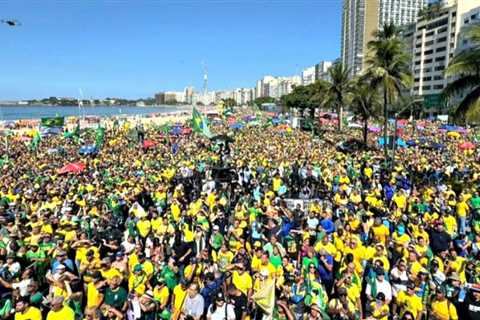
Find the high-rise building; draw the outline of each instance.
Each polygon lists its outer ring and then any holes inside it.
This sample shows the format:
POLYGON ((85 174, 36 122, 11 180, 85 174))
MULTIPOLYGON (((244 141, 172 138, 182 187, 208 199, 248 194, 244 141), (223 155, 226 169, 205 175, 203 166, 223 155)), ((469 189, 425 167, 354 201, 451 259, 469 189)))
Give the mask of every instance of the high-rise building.
POLYGON ((315 65, 315 81, 320 80, 327 80, 328 82, 329 78, 328 71, 333 64, 333 62, 329 61, 321 61, 321 62, 315 65))
POLYGON ((193 104, 194 89, 195 88, 191 86, 184 88, 184 97, 185 101, 183 101, 187 104, 193 104))
POLYGON ((414 32, 407 35, 406 41, 411 41, 410 47, 412 57, 411 70, 414 77, 414 85, 412 89, 412 94, 419 96, 428 96, 429 101, 438 96, 452 79, 446 78, 444 74, 446 68, 458 50, 469 45, 467 40, 462 35, 463 27, 473 21, 478 21, 477 18, 480 13, 480 0, 451 0, 441 2, 439 6, 431 10, 431 12, 421 17, 414 27, 414 32))
POLYGON ((155 101, 156 105, 161 105, 165 104, 165 94, 164 92, 160 92, 155 94, 155 101))
POLYGON ((426 0, 343 0, 342 23, 341 52, 341 60, 347 66, 350 71, 351 76, 358 74, 365 68, 365 59, 367 55, 367 45, 374 37, 374 33, 386 23, 393 23, 399 26, 411 23, 416 21, 420 9, 424 7, 426 0))
POLYGON ((308 85, 314 83, 316 79, 315 78, 316 71, 315 66, 312 66, 307 68, 302 71, 302 85, 308 85))

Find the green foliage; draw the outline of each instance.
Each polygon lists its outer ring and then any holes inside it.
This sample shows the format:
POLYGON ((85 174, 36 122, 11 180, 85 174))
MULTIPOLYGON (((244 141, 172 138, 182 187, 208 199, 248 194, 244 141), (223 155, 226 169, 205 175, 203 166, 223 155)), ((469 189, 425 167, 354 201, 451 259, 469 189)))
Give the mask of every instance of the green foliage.
POLYGON ((231 98, 226 98, 228 99, 222 99, 225 108, 230 108, 235 106, 236 105, 236 101, 235 100, 231 98))
POLYGON ((468 39, 473 42, 473 47, 465 50, 461 52, 452 59, 446 71, 446 76, 456 79, 445 88, 443 93, 445 97, 452 100, 459 95, 465 96, 455 109, 453 115, 457 122, 474 121, 478 121, 480 110, 480 25, 474 25, 466 33, 468 39))
POLYGON ((275 99, 271 97, 258 97, 260 98, 256 98, 253 102, 255 105, 260 106, 264 103, 275 103, 275 99))

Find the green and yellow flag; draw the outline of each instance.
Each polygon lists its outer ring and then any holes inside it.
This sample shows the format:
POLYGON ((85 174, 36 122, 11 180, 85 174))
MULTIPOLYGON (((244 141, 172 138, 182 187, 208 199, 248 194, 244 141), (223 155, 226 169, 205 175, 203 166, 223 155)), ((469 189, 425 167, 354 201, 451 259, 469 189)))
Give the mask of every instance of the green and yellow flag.
POLYGON ((33 151, 37 150, 38 147, 40 143, 41 139, 41 137, 39 132, 37 129, 33 135, 32 141, 30 146, 33 151))
POLYGON ((200 113, 198 111, 196 108, 193 108, 192 115, 192 128, 194 132, 201 133, 210 138, 212 135, 209 128, 208 119, 200 113))
POLYGON ((255 303, 264 311, 267 316, 271 316, 273 313, 275 305, 275 280, 267 280, 267 283, 255 293, 253 294, 252 298, 255 303))

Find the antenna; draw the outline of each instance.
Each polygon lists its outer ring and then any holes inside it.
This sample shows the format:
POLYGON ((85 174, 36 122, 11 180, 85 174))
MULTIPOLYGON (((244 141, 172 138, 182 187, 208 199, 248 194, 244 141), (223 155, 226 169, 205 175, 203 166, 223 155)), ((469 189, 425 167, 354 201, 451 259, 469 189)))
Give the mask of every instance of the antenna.
POLYGON ((203 76, 203 93, 204 97, 206 97, 208 92, 208 72, 207 67, 205 63, 206 62, 202 62, 203 76))

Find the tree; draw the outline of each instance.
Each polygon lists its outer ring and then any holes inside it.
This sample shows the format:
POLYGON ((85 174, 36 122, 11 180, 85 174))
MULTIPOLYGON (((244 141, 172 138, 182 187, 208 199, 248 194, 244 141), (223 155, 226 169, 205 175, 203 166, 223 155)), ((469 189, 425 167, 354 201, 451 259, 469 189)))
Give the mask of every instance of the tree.
MULTIPOLYGON (((382 91, 383 97, 384 135, 384 141, 388 141, 388 105, 398 97, 405 88, 409 87, 412 81, 409 69, 409 57, 404 49, 404 44, 399 36, 400 30, 393 24, 385 24, 381 30, 375 32, 375 39, 368 43, 369 55, 366 62, 368 67, 363 79, 370 82, 372 88, 376 88, 382 91)), ((388 145, 384 142, 384 151, 385 161, 388 157, 388 145)))
POLYGON ((332 65, 328 71, 331 80, 328 83, 326 90, 327 94, 326 99, 330 99, 334 106, 337 111, 338 117, 338 131, 342 130, 343 109, 346 97, 351 88, 351 82, 349 79, 349 71, 342 62, 337 62, 332 65))
POLYGON ((272 97, 259 97, 254 100, 254 104, 258 106, 260 106, 265 103, 275 103, 275 99, 272 97))
POLYGON ((363 121, 363 141, 365 145, 367 144, 368 134, 368 122, 370 118, 376 118, 381 110, 381 105, 379 93, 377 90, 372 90, 368 82, 361 81, 357 80, 357 82, 352 92, 352 101, 351 105, 353 113, 357 116, 363 121))
POLYGON ((231 98, 226 98, 228 99, 222 99, 225 108, 230 108, 236 106, 236 102, 235 100, 231 98))
POLYGON ((459 95, 465 95, 453 112, 453 116, 456 121, 463 122, 470 120, 478 120, 480 109, 480 26, 476 25, 467 30, 466 37, 474 44, 471 48, 461 52, 452 59, 446 71, 445 75, 456 79, 445 88, 443 93, 446 98, 453 98, 459 95))

